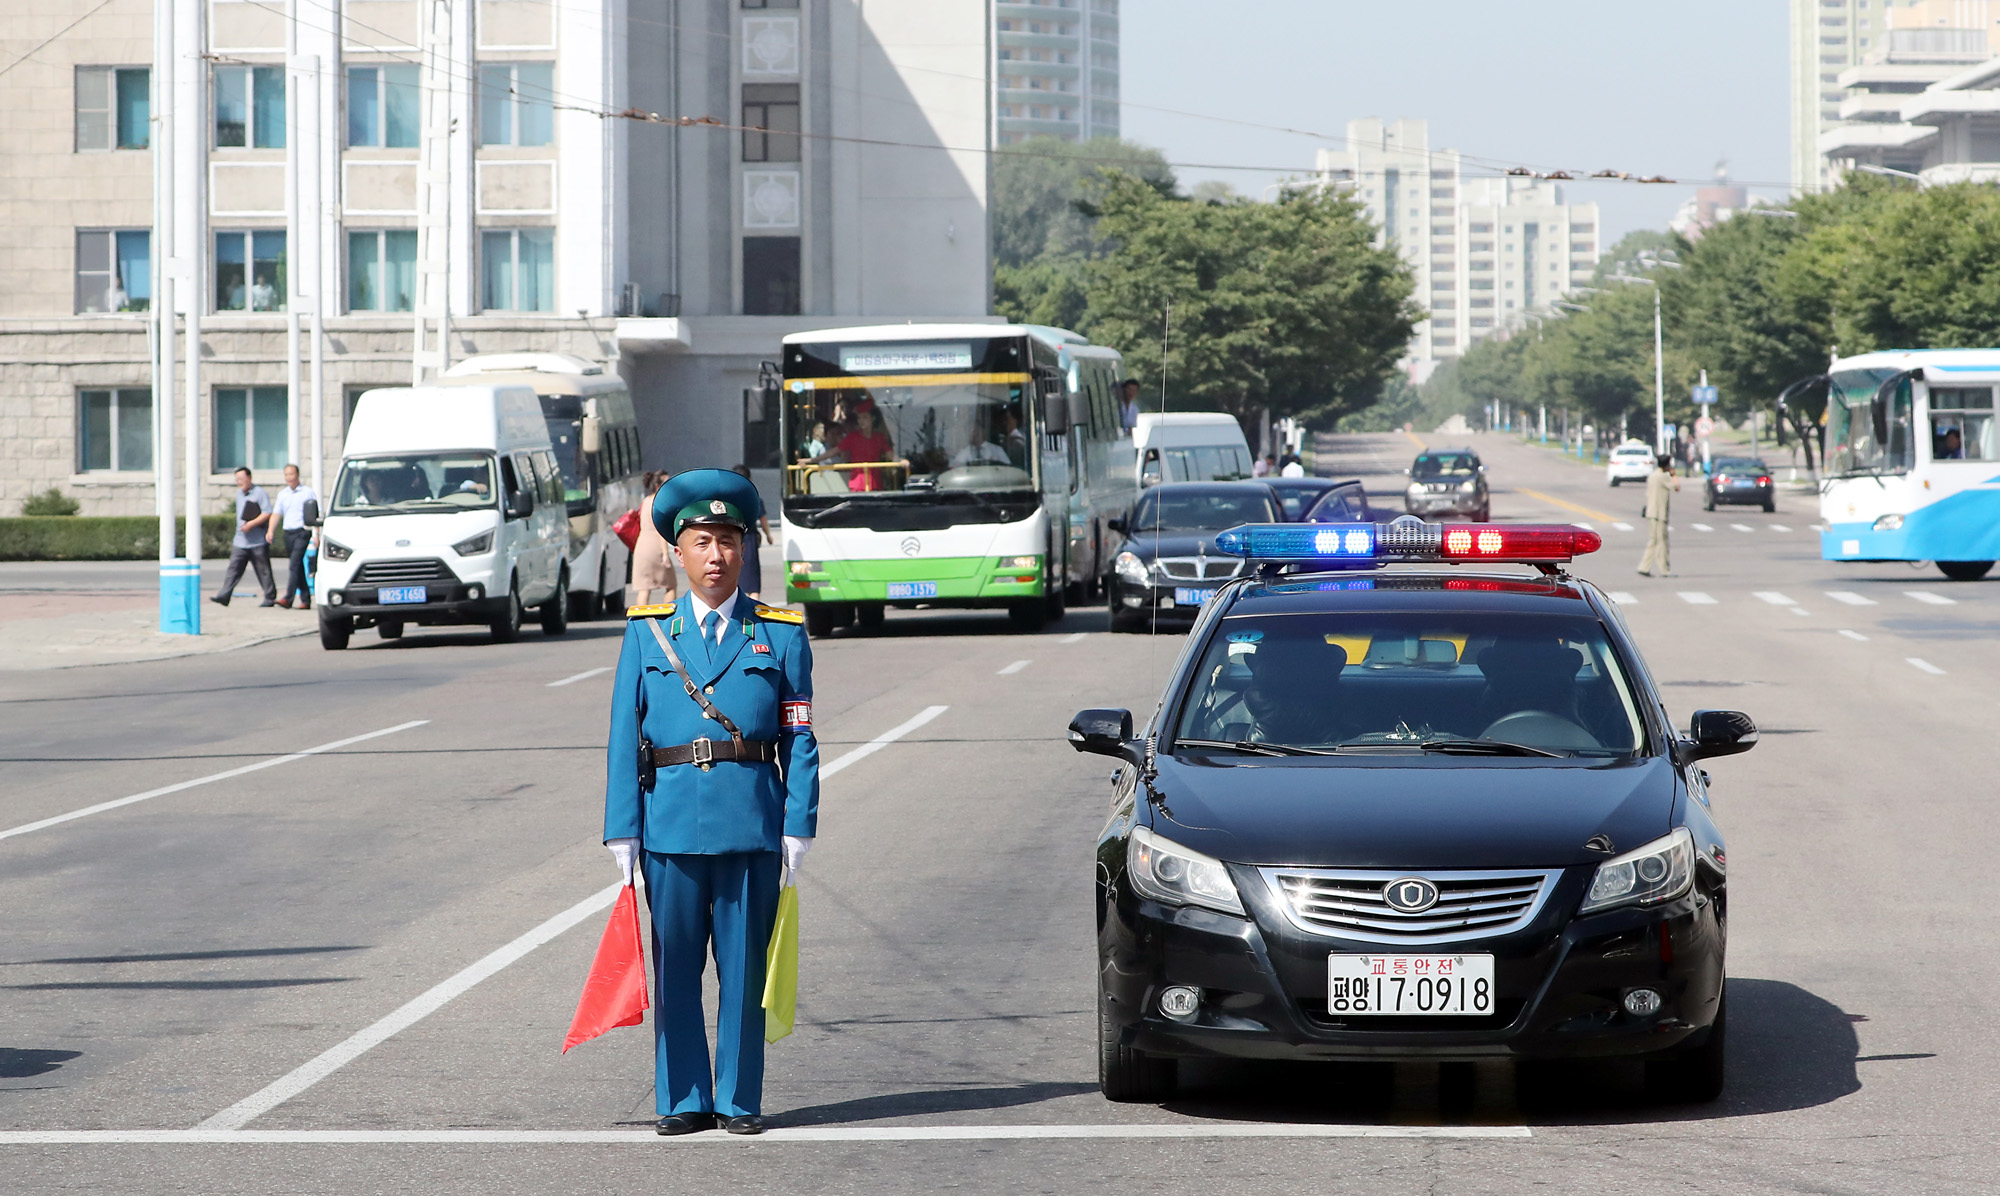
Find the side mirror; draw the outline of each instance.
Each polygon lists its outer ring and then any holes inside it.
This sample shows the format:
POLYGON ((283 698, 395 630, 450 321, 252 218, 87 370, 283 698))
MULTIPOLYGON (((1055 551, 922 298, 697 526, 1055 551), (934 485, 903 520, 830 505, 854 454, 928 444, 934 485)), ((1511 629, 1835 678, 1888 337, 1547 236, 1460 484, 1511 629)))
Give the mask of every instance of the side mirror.
POLYGON ((1719 710, 1697 710, 1691 715, 1689 737, 1683 741, 1681 755, 1689 761, 1735 754, 1747 751, 1758 743, 1759 733, 1752 718, 1741 711, 1719 710))
POLYGON ((1128 534, 1128 523, 1124 517, 1114 517, 1106 520, 1106 527, 1113 532, 1122 535, 1128 534))
POLYGON ((1148 472, 1143 474, 1140 483, 1142 487, 1149 487, 1161 484, 1161 475, 1156 472, 1148 472))
POLYGON ((528 491, 523 490, 512 494, 509 498, 507 509, 507 517, 513 519, 526 518, 532 515, 534 510, 534 503, 532 495, 528 491))
POLYGON ((1086 709, 1078 713, 1069 725, 1068 738, 1074 750, 1085 753, 1125 757, 1129 750, 1127 746, 1132 739, 1133 725, 1131 711, 1124 709, 1086 709))
POLYGON ((602 433, 601 420, 596 415, 582 419, 581 438, 581 448, 583 452, 594 454, 601 451, 602 433))

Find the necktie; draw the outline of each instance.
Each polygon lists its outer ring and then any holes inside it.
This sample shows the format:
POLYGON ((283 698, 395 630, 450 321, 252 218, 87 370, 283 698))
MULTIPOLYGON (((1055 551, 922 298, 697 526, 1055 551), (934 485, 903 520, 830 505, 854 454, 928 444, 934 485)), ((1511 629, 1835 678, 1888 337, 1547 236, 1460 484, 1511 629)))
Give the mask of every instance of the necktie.
POLYGON ((710 611, 703 620, 704 641, 711 664, 716 660, 719 641, 718 629, 721 622, 720 612, 710 611))

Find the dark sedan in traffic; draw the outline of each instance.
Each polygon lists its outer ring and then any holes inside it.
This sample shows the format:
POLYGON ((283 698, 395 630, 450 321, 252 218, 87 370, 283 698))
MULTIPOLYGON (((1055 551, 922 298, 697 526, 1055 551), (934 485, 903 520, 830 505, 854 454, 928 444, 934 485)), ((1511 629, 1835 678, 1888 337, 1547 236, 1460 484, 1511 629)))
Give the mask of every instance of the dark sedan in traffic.
POLYGON ((1112 572, 1105 583, 1112 630, 1135 631, 1167 623, 1184 626, 1219 587, 1240 574, 1244 561, 1215 551, 1213 541, 1216 532, 1242 524, 1284 521, 1282 501, 1272 487, 1261 481, 1168 483, 1148 489, 1127 517, 1111 521, 1111 528, 1125 537, 1114 557, 1112 572))
POLYGON ((1712 511, 1719 505, 1758 505, 1768 512, 1775 511, 1775 487, 1771 472, 1765 463, 1754 458, 1715 458, 1711 463, 1704 490, 1704 509, 1712 511))

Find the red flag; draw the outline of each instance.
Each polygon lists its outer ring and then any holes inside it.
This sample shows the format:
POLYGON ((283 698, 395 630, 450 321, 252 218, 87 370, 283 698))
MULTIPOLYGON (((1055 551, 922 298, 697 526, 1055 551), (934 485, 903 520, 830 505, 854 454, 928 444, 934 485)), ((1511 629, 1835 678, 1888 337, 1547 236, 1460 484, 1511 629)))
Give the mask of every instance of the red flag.
POLYGON ((613 1028, 640 1024, 648 1007, 646 972, 635 889, 629 884, 620 892, 601 940, 562 1051, 566 1051, 613 1028))

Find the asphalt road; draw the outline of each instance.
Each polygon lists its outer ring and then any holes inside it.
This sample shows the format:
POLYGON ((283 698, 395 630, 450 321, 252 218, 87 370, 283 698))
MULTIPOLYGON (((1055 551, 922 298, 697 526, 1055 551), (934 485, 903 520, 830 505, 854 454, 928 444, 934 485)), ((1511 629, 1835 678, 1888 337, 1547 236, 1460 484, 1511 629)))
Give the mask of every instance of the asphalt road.
MULTIPOLYGON (((1075 613, 1043 635, 1011 634, 1002 615, 891 615, 886 635, 818 643, 817 722, 828 761, 893 733, 826 781, 820 841, 803 874, 803 975, 798 1034, 772 1048, 765 1106, 777 1131, 760 1140, 653 1138, 649 1033, 630 1029, 557 1054, 616 874, 599 840, 603 725, 621 625, 606 621, 496 647, 477 634, 424 631, 326 654, 309 638, 172 661, 0 677, 0 1191, 494 1191, 1137 1192, 1321 1187, 1371 1191, 1991 1192, 1996 1116, 1991 713, 2000 695, 2000 582, 1949 584, 1933 571, 1820 563, 1809 499, 1705 515, 1689 490, 1675 508, 1675 578, 1638 578, 1638 495, 1548 451, 1481 436, 1498 518, 1590 522, 1607 540, 1578 570, 1616 593, 1677 716, 1704 705, 1748 709, 1766 731, 1756 751, 1709 765, 1732 852, 1732 1072, 1722 1101, 1696 1110, 1647 1105, 1633 1072, 1614 1067, 1526 1077, 1482 1064, 1471 1110, 1440 1104, 1437 1068, 1203 1066, 1169 1107, 1108 1105, 1094 1088, 1090 842, 1106 811, 1108 762, 1068 751, 1063 726, 1079 706, 1150 707, 1182 639, 1108 635, 1101 612, 1075 613), (151 792, 143 799, 12 834, 45 820, 151 792)), ((1391 498, 1409 438, 1339 438, 1337 464, 1391 498)))

